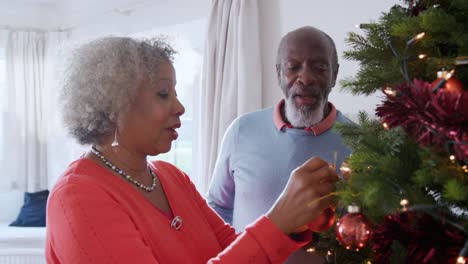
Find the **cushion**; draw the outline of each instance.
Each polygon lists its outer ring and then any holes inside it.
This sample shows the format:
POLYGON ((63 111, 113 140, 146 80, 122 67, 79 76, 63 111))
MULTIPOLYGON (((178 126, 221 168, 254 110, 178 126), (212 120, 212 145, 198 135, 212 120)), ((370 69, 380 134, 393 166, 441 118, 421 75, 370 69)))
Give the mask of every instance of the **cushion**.
POLYGON ((16 220, 9 225, 11 226, 34 227, 44 227, 46 224, 46 206, 49 193, 48 190, 41 191, 32 193, 25 192, 24 197, 24 203, 16 220))

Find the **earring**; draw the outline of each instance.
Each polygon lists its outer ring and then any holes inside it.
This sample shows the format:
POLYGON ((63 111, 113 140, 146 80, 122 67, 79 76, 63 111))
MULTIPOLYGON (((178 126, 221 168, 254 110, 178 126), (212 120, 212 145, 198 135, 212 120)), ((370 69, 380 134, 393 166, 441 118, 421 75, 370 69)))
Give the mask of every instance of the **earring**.
POLYGON ((117 129, 116 129, 114 134, 114 138, 112 143, 111 146, 114 147, 118 146, 119 144, 119 143, 117 139, 117 129))

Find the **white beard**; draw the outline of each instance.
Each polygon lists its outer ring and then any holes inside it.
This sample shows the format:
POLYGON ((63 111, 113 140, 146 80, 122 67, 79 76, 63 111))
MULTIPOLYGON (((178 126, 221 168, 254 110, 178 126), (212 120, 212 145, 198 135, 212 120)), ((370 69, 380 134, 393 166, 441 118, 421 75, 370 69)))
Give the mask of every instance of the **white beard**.
POLYGON ((327 101, 322 100, 316 109, 309 109, 311 108, 306 106, 304 107, 297 107, 293 98, 290 97, 285 99, 285 115, 287 119, 293 127, 302 128, 306 127, 310 127, 320 122, 324 117, 324 105, 327 101))

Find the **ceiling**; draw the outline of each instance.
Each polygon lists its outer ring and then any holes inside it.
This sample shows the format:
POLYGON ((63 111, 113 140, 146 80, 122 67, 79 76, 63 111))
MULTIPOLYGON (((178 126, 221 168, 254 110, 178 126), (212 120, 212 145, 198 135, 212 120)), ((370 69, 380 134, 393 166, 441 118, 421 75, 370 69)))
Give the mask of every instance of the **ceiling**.
POLYGON ((171 0, 0 0, 0 26, 49 28, 53 27, 60 28, 74 27, 96 17, 112 15, 129 16, 138 9, 143 9, 150 6, 160 5, 171 0))

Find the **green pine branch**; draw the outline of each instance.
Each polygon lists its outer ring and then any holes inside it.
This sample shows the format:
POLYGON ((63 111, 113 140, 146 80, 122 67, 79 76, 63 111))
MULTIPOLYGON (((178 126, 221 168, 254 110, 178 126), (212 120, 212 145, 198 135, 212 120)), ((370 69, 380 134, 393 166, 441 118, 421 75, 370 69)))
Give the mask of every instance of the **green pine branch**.
POLYGON ((350 49, 344 52, 343 58, 359 62, 360 69, 355 76, 339 80, 343 90, 349 91, 353 94, 362 94, 369 95, 390 84, 397 84, 405 81, 401 68, 403 63, 406 62, 410 79, 417 78, 430 82, 437 78, 436 73, 443 68, 448 69, 457 68, 456 77, 464 83, 468 83, 468 67, 460 67, 455 65, 455 58, 468 55, 468 1, 460 0, 449 1, 440 0, 436 1, 420 1, 428 8, 416 16, 408 15, 409 11, 407 8, 397 5, 391 8, 388 13, 383 13, 377 22, 373 22, 363 29, 363 34, 353 32, 349 33, 346 42, 350 49), (407 48, 405 53, 405 47, 408 40, 422 32, 427 33, 423 39, 407 48), (416 57, 420 54, 425 54, 429 57, 422 61, 416 57))
POLYGON ((427 205, 440 205, 434 197, 428 194, 428 190, 438 193, 443 201, 447 204, 455 204, 468 209, 468 182, 467 175, 460 166, 451 162, 448 157, 429 148, 422 148, 407 136, 405 132, 400 128, 385 130, 377 120, 371 119, 363 111, 359 115, 359 124, 341 124, 334 127, 342 135, 345 142, 352 150, 352 154, 348 160, 353 174, 348 181, 339 183, 339 201, 344 206, 354 203, 361 205, 371 219, 378 222, 387 215, 393 213, 400 207, 399 203, 401 199, 406 198, 414 205, 422 204, 427 205))
MULTIPOLYGON (((358 124, 337 124, 334 129, 343 136, 345 143, 351 148, 352 153, 347 162, 351 170, 350 179, 337 183, 338 208, 344 208, 354 203, 361 207, 361 212, 375 224, 379 224, 385 216, 396 213, 401 209, 400 201, 404 198, 408 200, 412 209, 432 215, 435 219, 454 226, 466 234, 468 226, 468 175, 460 165, 452 162, 446 155, 428 147, 423 148, 409 138, 401 128, 384 129, 378 121, 361 112, 358 124)), ((349 50, 344 52, 344 59, 356 61, 360 64, 360 68, 355 76, 347 77, 340 81, 343 90, 356 94, 369 95, 387 86, 394 86, 405 81, 403 65, 406 65, 409 79, 417 78, 429 82, 436 80, 436 72, 442 69, 456 69, 455 77, 464 83, 468 84, 468 67, 456 65, 456 58, 468 56, 468 0, 404 0, 408 5, 410 2, 424 8, 409 9, 397 4, 387 12, 382 14, 378 21, 367 25, 360 33, 350 32, 346 40, 349 50), (407 47, 406 42, 421 32, 425 32, 425 38, 407 47), (429 57, 423 61, 416 57, 420 54, 425 54, 429 57)), ((338 245, 334 238, 333 229, 320 235, 318 251, 325 255, 328 249, 333 249, 335 263, 363 263, 373 259, 369 244, 365 250, 358 252, 349 251, 338 245)), ((402 263, 406 261, 406 248, 396 240, 392 245, 390 263, 402 263)), ((342 209, 337 209, 337 217, 342 215, 342 209)))

